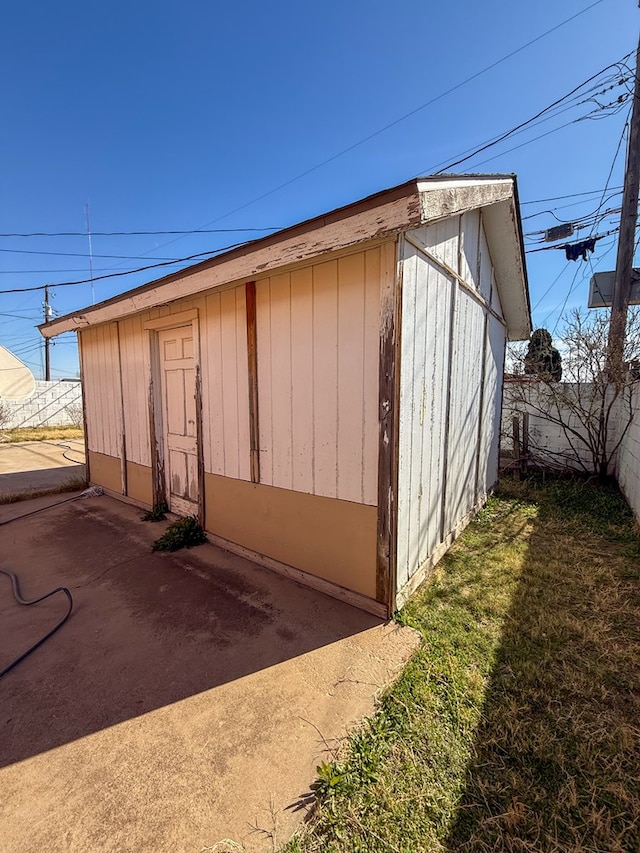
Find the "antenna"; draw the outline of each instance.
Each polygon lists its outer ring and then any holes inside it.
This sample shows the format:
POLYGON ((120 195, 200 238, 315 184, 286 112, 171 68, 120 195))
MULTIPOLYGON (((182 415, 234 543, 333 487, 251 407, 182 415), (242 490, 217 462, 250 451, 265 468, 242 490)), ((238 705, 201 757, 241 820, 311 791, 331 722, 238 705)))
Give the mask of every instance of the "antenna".
POLYGON ((85 206, 86 224, 89 247, 89 264, 91 284, 91 303, 95 305, 95 298, 93 278, 93 267, 92 244, 89 210, 89 206, 88 202, 85 206))
MULTIPOLYGON (((44 318, 44 322, 47 323, 51 321, 52 311, 49 301, 49 286, 45 284, 44 293, 44 300, 43 304, 44 318)), ((45 355, 45 368, 44 366, 45 381, 50 381, 50 339, 45 337, 44 345, 45 355)))

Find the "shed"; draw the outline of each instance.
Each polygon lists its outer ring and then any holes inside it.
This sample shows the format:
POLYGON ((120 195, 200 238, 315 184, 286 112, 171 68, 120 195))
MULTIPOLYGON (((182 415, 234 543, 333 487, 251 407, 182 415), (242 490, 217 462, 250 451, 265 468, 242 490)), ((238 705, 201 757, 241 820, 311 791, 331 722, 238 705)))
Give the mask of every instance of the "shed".
POLYGON ((513 175, 420 177, 40 326, 44 337, 77 330, 84 392, 88 477, 110 494, 146 507, 166 501, 173 513, 197 515, 213 542, 384 617, 406 600, 481 505, 496 482, 505 342, 530 336, 530 313, 516 181, 513 175))

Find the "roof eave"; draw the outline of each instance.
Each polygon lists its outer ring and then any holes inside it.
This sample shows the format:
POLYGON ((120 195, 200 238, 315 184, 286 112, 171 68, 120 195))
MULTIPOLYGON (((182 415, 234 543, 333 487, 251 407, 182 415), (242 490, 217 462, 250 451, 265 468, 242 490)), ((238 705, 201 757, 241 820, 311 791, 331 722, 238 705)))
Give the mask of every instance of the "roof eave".
POLYGON ((516 180, 514 175, 439 175, 418 178, 257 240, 84 309, 66 315, 38 327, 42 335, 48 338, 66 332, 119 319, 182 298, 192 297, 206 291, 265 275, 270 271, 373 240, 390 239, 402 231, 478 208, 485 209, 493 258, 502 284, 500 294, 510 341, 530 336, 531 321, 524 250, 519 212, 516 180))
POLYGON ((405 229, 421 224, 420 200, 415 179, 405 183, 298 224, 136 288, 81 310, 70 313, 38 327, 43 337, 54 337, 59 334, 116 319, 230 283, 263 276, 270 270, 363 242, 391 237, 405 229), (175 282, 176 288, 170 293, 165 291, 175 282))

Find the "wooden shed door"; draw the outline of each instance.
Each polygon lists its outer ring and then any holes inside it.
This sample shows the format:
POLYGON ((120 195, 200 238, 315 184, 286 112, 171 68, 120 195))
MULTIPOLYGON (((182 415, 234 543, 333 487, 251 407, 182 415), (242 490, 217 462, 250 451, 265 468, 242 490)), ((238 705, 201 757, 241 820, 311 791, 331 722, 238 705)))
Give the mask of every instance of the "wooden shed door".
POLYGON ((163 430, 166 486, 168 504, 171 511, 181 515, 198 514, 198 482, 194 344, 193 327, 189 325, 158 332, 163 404, 163 430))

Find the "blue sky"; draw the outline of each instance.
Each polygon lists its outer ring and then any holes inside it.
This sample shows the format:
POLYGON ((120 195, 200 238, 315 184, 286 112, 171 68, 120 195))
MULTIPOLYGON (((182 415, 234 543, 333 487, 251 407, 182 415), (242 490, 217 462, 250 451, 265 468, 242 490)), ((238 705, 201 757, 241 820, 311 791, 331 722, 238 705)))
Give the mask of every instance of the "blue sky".
MULTIPOLYGON (((258 229, 286 226, 430 171, 530 117, 636 47, 640 12, 633 0, 575 0, 529 4, 492 0, 483 3, 350 0, 313 5, 287 2, 228 4, 206 2, 50 3, 39 1, 5 8, 0 36, 0 65, 3 83, 0 131, 0 234, 86 230, 85 205, 89 204, 92 231, 159 231, 203 228, 258 229), (398 119, 586 8, 578 17, 445 97, 279 190, 273 190, 398 119)), ((518 176, 525 232, 548 228, 560 219, 585 216, 599 207, 599 193, 545 203, 536 200, 604 189, 629 107, 603 110, 537 140, 543 134, 599 108, 594 101, 574 107, 464 163, 457 171, 515 172, 518 176)), ((56 283, 89 277, 88 238, 84 237, 0 237, 0 291, 51 284, 53 308, 59 315, 91 303, 91 285, 55 288, 56 283)), ((247 231, 204 235, 92 237, 94 273, 99 275, 202 252, 265 233, 247 231)), ((590 264, 566 262, 561 251, 544 251, 527 255, 535 324, 558 330, 559 311, 586 304, 590 264)), ((42 343, 35 326, 42 314, 42 292, 0 293, 0 343, 16 351, 39 377, 42 373, 42 343)), ((74 335, 66 335, 52 349, 53 377, 74 376, 78 368, 74 335)), ((95 282, 96 302, 157 277, 166 269, 95 282)), ((615 235, 600 240, 592 259, 593 269, 612 269, 615 263, 615 235)), ((624 143, 608 183, 614 190, 622 184, 624 143)), ((626 87, 596 95, 600 105, 613 101, 626 87)), ((619 206, 619 194, 602 207, 619 206)), ((616 224, 605 219, 597 233, 616 224)))

